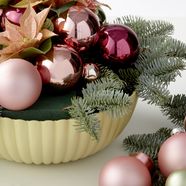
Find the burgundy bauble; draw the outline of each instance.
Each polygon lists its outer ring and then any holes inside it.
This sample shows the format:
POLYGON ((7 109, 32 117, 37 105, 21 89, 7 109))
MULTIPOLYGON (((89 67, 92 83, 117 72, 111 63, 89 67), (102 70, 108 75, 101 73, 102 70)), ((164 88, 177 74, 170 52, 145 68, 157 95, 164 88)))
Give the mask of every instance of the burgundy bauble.
POLYGON ((63 30, 67 32, 68 36, 67 37, 67 44, 71 43, 72 44, 73 42, 69 42, 70 38, 73 41, 75 40, 79 43, 75 43, 76 47, 81 50, 83 49, 87 49, 92 43, 93 39, 93 35, 99 30, 100 25, 98 16, 93 12, 87 8, 82 6, 74 6, 69 9, 65 23, 59 23, 63 26, 63 30))
POLYGON ((113 159, 107 163, 106 164, 101 171, 99 179, 99 186, 151 186, 151 178, 150 173, 147 167, 138 159, 134 157, 126 156, 121 156, 123 157, 118 157, 113 159))
POLYGON ((182 133, 177 133, 172 136, 165 141, 161 146, 158 155, 158 163, 161 173, 166 177, 168 177, 172 172, 183 169, 186 169, 186 133, 180 132, 182 133))
POLYGON ((37 59, 37 63, 38 69, 45 68, 49 69, 47 70, 40 71, 42 77, 43 77, 47 82, 49 77, 50 78, 49 82, 51 85, 61 89, 65 89, 72 88, 77 82, 81 76, 82 72, 82 61, 80 57, 76 51, 71 48, 68 47, 63 45, 58 45, 53 47, 53 48, 50 52, 45 55, 41 56, 37 59), (48 76, 48 72, 50 73, 48 76))
POLYGON ((129 63, 133 63, 137 59, 139 52, 139 42, 137 37, 134 31, 130 28, 126 26, 122 25, 114 24, 110 24, 112 25, 107 25, 103 26, 97 34, 97 43, 98 47, 101 51, 101 54, 104 59, 108 62, 112 62, 116 63, 116 65, 120 64, 121 66, 124 64, 129 63))

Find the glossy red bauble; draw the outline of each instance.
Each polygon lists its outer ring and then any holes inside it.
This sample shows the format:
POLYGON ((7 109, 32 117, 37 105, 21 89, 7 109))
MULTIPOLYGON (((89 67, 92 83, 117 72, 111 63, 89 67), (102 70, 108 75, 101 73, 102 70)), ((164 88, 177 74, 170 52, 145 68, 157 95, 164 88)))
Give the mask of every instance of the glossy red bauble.
POLYGON ((48 53, 46 55, 40 56, 37 60, 37 67, 39 70, 44 83, 48 83, 47 82, 51 85, 61 89, 65 89, 72 88, 77 82, 81 76, 82 72, 82 61, 80 57, 76 51, 71 48, 68 47, 63 45, 57 45, 59 46, 54 46, 52 50, 48 53))
POLYGON ((122 25, 114 24, 109 25, 103 26, 97 34, 97 43, 98 47, 101 51, 101 54, 104 59, 109 62, 114 62, 112 63, 120 64, 133 63, 137 59, 139 52, 139 42, 137 37, 134 31, 130 28, 126 26, 122 25))
POLYGON ((178 133, 168 138, 161 146, 158 155, 158 163, 161 173, 166 177, 168 177, 172 172, 183 169, 186 169, 186 133, 178 133))

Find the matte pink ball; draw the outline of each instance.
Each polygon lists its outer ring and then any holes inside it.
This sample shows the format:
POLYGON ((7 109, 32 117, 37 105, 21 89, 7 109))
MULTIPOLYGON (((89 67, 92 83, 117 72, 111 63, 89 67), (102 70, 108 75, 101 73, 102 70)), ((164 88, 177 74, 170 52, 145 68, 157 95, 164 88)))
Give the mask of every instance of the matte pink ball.
POLYGON ((183 169, 186 169, 186 133, 179 133, 177 134, 176 134, 167 139, 161 146, 158 155, 158 164, 162 174, 166 177, 168 177, 172 172, 183 169))
POLYGON ((109 62, 113 62, 122 65, 122 64, 131 63, 135 62, 138 56, 139 52, 139 42, 137 37, 134 31, 130 28, 126 26, 122 25, 114 24, 109 25, 103 26, 97 34, 97 38, 98 42, 97 43, 99 48, 101 49, 103 58, 105 58, 109 62))
POLYGON ((99 186, 151 186, 151 178, 150 174, 148 170, 142 162, 134 157, 122 156, 123 157, 118 157, 113 159, 106 164, 101 171, 99 179, 99 186))
POLYGON ((36 101, 40 95, 42 87, 42 83, 41 78, 38 71, 37 70, 32 64, 25 60, 16 58, 18 59, 10 59, 0 64, 0 105, 5 108, 11 110, 22 110, 27 108, 31 106, 32 104, 36 102, 36 101))

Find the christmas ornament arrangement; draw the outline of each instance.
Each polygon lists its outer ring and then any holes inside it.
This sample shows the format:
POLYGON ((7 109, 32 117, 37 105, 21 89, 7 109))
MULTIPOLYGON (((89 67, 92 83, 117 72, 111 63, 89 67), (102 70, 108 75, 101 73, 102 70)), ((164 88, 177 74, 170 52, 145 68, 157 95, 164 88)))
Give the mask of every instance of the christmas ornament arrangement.
POLYGON ((131 28, 126 25, 113 23, 108 25, 102 6, 109 6, 93 0, 92 1, 82 0, 75 1, 27 0, 6 0, 0 2, 0 74, 1 78, 0 83, 0 103, 1 107, 0 128, 0 156, 5 159, 18 162, 41 164, 42 163, 46 164, 66 162, 81 159, 97 152, 111 143, 121 132, 128 122, 136 105, 137 97, 134 87, 129 87, 119 75, 119 69, 135 68, 133 66, 139 55, 140 45, 137 35, 131 28))
MULTIPOLYGON (((186 111, 186 95, 171 96, 167 86, 185 69, 186 45, 171 37, 174 30, 173 24, 162 21, 149 21, 141 18, 129 16, 118 18, 112 23, 107 22, 102 6, 109 6, 93 0, 60 1, 50 0, 2 0, 0 4, 0 18, 1 22, 0 29, 0 103, 1 107, 0 128, 0 157, 8 160, 27 163, 44 164, 67 162, 84 158, 99 151, 111 143, 122 131, 127 124, 133 113, 138 97, 160 107, 164 113, 177 125, 182 126, 186 111)), ((184 155, 185 133, 178 133, 170 138, 170 129, 163 128, 153 134, 133 135, 124 140, 125 148, 136 155, 119 157, 108 162, 101 172, 99 182, 100 186, 115 185, 129 186, 164 185, 167 176, 166 186, 184 183, 185 169, 185 159, 184 155)))

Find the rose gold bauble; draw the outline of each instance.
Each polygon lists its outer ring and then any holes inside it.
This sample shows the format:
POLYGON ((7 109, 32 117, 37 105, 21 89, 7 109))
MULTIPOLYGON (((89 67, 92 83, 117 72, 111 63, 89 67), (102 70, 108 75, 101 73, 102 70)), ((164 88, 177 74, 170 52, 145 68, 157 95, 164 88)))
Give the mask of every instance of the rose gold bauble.
POLYGON ((80 57, 76 51, 71 48, 68 47, 63 45, 57 45, 59 46, 54 46, 52 50, 48 53, 46 55, 40 56, 37 60, 36 64, 38 69, 46 69, 44 70, 40 70, 41 76, 43 80, 46 84, 47 82, 51 85, 57 88, 64 89, 72 88, 77 82, 81 76, 82 72, 82 61, 80 57))
POLYGON ((91 36, 96 33, 99 29, 100 24, 99 23, 99 19, 96 14, 95 14, 90 10, 87 8, 79 6, 74 6, 69 9, 66 21, 65 21, 63 29, 68 32, 68 37, 72 37, 77 39, 78 40, 85 39, 91 36))
MULTIPOLYGON (((87 8, 83 6, 74 6, 69 9, 66 20, 65 22, 61 21, 58 25, 60 25, 54 30, 62 30, 66 31, 68 36, 67 35, 66 42, 67 44, 75 48, 79 51, 86 50, 93 44, 94 40, 94 36, 99 29, 100 25, 98 16, 93 12, 87 8)), ((54 26, 56 25, 55 23, 54 26)))
POLYGON ((186 133, 185 133, 181 132, 183 133, 178 133, 174 135, 169 138, 161 145, 160 150, 158 154, 158 164, 162 174, 166 177, 168 177, 172 172, 183 169, 186 169, 186 133))
POLYGON ((11 110, 22 110, 27 108, 31 106, 38 98, 41 92, 42 86, 41 78, 37 70, 32 64, 25 60, 21 59, 10 59, 0 64, 0 105, 5 108, 11 110))
POLYGON ((148 169, 141 161, 134 157, 124 156, 120 157, 118 157, 113 159, 106 164, 101 171, 99 179, 99 186, 151 186, 151 177, 148 169))
POLYGON ((92 63, 86 63, 85 65, 84 63, 82 76, 88 81, 92 81, 96 80, 99 76, 100 72, 99 68, 96 64, 92 63))

